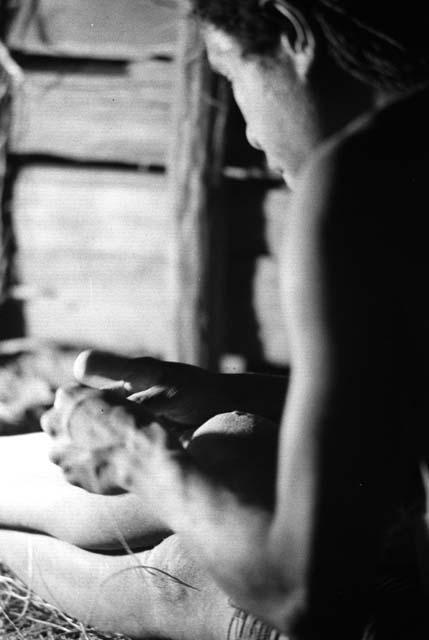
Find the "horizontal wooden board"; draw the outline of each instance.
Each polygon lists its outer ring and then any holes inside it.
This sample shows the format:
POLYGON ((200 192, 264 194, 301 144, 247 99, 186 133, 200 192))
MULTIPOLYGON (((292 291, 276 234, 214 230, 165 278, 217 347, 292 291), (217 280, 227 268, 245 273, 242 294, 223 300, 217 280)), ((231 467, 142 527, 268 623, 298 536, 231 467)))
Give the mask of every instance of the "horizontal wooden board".
POLYGON ((174 70, 171 62, 148 61, 133 68, 132 72, 121 75, 81 72, 66 72, 60 67, 43 72, 26 70, 24 83, 16 95, 14 106, 10 148, 15 154, 44 154, 76 160, 147 165, 166 165, 171 135, 172 90, 174 70))
POLYGON ((18 10, 8 36, 8 43, 13 49, 30 53, 116 59, 129 59, 145 57, 156 54, 169 55, 174 53, 177 35, 177 10, 174 2, 127 0, 69 0, 20 0, 18 10))
POLYGON ((77 344, 91 345, 129 352, 149 352, 166 356, 172 339, 173 292, 171 285, 171 254, 174 243, 174 228, 171 220, 166 176, 127 171, 90 170, 44 166, 29 166, 20 171, 15 187, 14 218, 17 247, 17 264, 22 284, 18 289, 25 300, 25 314, 29 335, 39 338, 51 338, 77 344))
POLYGON ((170 329, 171 316, 170 299, 160 294, 158 289, 153 295, 149 295, 147 289, 135 286, 126 300, 122 299, 119 305, 115 290, 106 289, 103 298, 91 295, 77 287, 71 300, 63 297, 52 299, 35 298, 25 304, 25 317, 29 335, 36 338, 54 340, 64 343, 78 345, 83 348, 94 347, 137 355, 147 353, 160 357, 167 357, 171 351, 172 335, 170 329))

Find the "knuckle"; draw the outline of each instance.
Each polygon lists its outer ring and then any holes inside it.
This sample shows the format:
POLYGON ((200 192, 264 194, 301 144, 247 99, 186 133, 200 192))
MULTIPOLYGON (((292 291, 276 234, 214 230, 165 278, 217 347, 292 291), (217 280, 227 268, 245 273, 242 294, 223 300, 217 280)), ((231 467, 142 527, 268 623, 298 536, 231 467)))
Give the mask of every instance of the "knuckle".
POLYGON ((71 402, 75 400, 82 392, 82 387, 77 384, 71 384, 66 386, 58 388, 55 395, 54 408, 59 410, 67 408, 71 402))
POLYGON ((62 466, 63 461, 64 457, 63 458, 63 453, 57 449, 52 449, 49 453, 49 458, 52 463, 58 466, 62 466))
POLYGON ((55 394, 54 404, 54 408, 57 409, 61 409, 61 408, 64 404, 66 400, 67 396, 66 392, 64 388, 58 388, 55 394))
POLYGON ((58 433, 58 421, 56 412, 52 408, 43 414, 40 419, 40 423, 42 430, 50 436, 55 437, 58 433))

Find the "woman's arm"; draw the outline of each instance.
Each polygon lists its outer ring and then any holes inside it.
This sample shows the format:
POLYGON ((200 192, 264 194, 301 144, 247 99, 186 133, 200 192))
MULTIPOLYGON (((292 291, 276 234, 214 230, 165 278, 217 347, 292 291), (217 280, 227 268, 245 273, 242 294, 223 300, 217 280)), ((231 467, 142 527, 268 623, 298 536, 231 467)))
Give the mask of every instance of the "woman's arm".
POLYGON ((349 140, 337 150, 325 152, 310 166, 295 198, 284 255, 282 289, 292 355, 292 374, 281 431, 276 509, 269 536, 269 556, 283 559, 282 568, 287 593, 303 593, 305 604, 301 615, 287 624, 289 628, 297 624, 302 638, 361 637, 371 604, 381 541, 398 503, 407 470, 398 429, 395 387, 393 318, 395 313, 392 277, 391 250, 378 182, 380 177, 379 168, 372 166, 371 154, 364 138, 349 140))
POLYGON ((167 418, 177 424, 186 427, 197 427, 215 415, 229 411, 237 410, 255 414, 279 422, 282 414, 288 382, 289 375, 241 374, 224 374, 211 372, 196 366, 181 363, 164 361, 148 357, 130 358, 99 351, 85 351, 77 358, 74 369, 76 380, 91 387, 99 388, 114 383, 122 382, 126 393, 153 413, 167 418))
MULTIPOLYGON (((386 296, 380 292, 380 266, 386 258, 380 254, 378 231, 374 226, 368 234, 372 196, 357 168, 363 166, 354 153, 318 159, 308 172, 295 199, 285 250, 282 294, 292 346, 292 378, 282 425, 278 463, 276 508, 273 516, 267 509, 242 498, 224 484, 224 478, 253 467, 254 460, 246 451, 218 475, 207 469, 226 442, 214 439, 205 461, 169 444, 162 428, 152 423, 138 432, 126 429, 127 415, 116 414, 125 439, 108 455, 116 470, 116 482, 156 505, 163 520, 183 537, 190 550, 237 603, 282 630, 302 638, 334 638, 344 635, 343 621, 348 619, 348 638, 359 637, 367 614, 381 537, 401 484, 401 450, 391 432, 388 420, 393 416, 390 380, 389 343, 384 332, 389 311, 385 305, 386 296)), ((84 442, 85 429, 77 438, 84 442)))
POLYGON ((251 509, 195 468, 178 470, 176 502, 170 505, 167 516, 173 528, 180 532, 224 588, 244 607, 282 629, 303 638, 334 638, 344 634, 346 620, 348 637, 359 637, 367 620, 382 537, 397 503, 406 469, 401 464, 401 445, 394 426, 395 410, 391 384, 393 372, 389 324, 393 309, 389 307, 390 285, 385 279, 389 249, 383 246, 386 236, 372 204, 374 196, 370 177, 374 167, 366 166, 354 147, 317 159, 309 169, 296 196, 284 252, 282 295, 292 350, 292 376, 282 425, 278 465, 276 506, 273 518, 259 509, 251 509))

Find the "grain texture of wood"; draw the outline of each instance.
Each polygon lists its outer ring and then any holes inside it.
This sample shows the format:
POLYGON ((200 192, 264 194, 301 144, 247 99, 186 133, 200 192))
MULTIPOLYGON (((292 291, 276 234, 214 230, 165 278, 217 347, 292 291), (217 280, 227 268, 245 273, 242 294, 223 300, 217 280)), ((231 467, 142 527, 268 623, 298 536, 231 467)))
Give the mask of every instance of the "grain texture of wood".
POLYGON ((26 70, 24 82, 14 102, 10 151, 16 154, 42 154, 81 161, 121 163, 141 165, 165 165, 171 134, 173 63, 166 61, 147 61, 130 67, 118 75, 86 70, 65 71, 61 62, 50 65, 47 71, 26 70))
MULTIPOLYGON (((6 147, 9 129, 10 103, 10 86, 7 75, 0 63, 0 203, 3 204, 3 198, 6 170, 6 147)), ((0 304, 5 292, 6 281, 7 261, 6 247, 7 239, 7 233, 4 228, 3 213, 0 208, 0 304)))
POLYGON ((14 217, 18 252, 17 256, 21 285, 18 290, 25 302, 28 333, 31 337, 56 339, 74 344, 93 346, 129 353, 150 353, 166 357, 172 339, 171 249, 174 237, 165 176, 134 171, 91 170, 66 167, 31 165, 20 170, 15 186, 14 217))
POLYGON ((4 45, 0 41, 0 339, 13 338, 22 335, 22 316, 19 303, 10 299, 9 290, 14 278, 14 247, 13 228, 10 217, 8 203, 10 192, 11 180, 8 162, 8 147, 10 136, 11 106, 13 94, 18 88, 21 78, 19 67, 13 61, 4 45))
POLYGON ((110 59, 127 59, 146 58, 156 55, 174 55, 177 32, 177 10, 174 2, 167 2, 133 0, 81 0, 20 0, 19 9, 8 33, 8 46, 15 50, 33 54, 110 59))
POLYGON ((212 72, 208 64, 197 28, 193 21, 184 19, 181 23, 178 56, 174 127, 175 133, 170 164, 172 197, 177 235, 176 254, 176 347, 172 355, 176 360, 216 369, 222 349, 224 311, 224 266, 226 249, 223 225, 220 180, 222 166, 223 140, 227 109, 227 89, 223 81, 212 72))

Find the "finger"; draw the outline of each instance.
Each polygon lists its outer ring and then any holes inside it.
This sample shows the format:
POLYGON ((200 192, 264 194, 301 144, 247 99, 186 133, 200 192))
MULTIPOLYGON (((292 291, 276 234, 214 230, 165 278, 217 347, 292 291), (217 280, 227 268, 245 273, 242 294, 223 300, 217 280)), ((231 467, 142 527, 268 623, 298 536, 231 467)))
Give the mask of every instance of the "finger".
POLYGON ((88 350, 81 353, 76 359, 73 370, 75 378, 80 382, 96 388, 112 387, 116 390, 122 386, 127 396, 157 384, 162 375, 163 363, 156 359, 147 357, 135 359, 97 350, 88 350))
POLYGON ((51 409, 47 411, 41 416, 40 420, 40 424, 42 429, 45 433, 51 437, 57 436, 58 432, 58 417, 57 413, 55 409, 51 408, 51 409))
POLYGON ((128 396, 129 400, 138 404, 143 405, 155 413, 160 409, 168 408, 169 404, 171 404, 171 394, 169 394, 169 389, 163 386, 155 385, 142 391, 139 391, 128 396))
POLYGON ((54 404, 54 408, 60 411, 68 408, 70 404, 75 403, 76 399, 89 392, 90 390, 77 384, 71 384, 66 386, 58 388, 55 394, 54 404))

